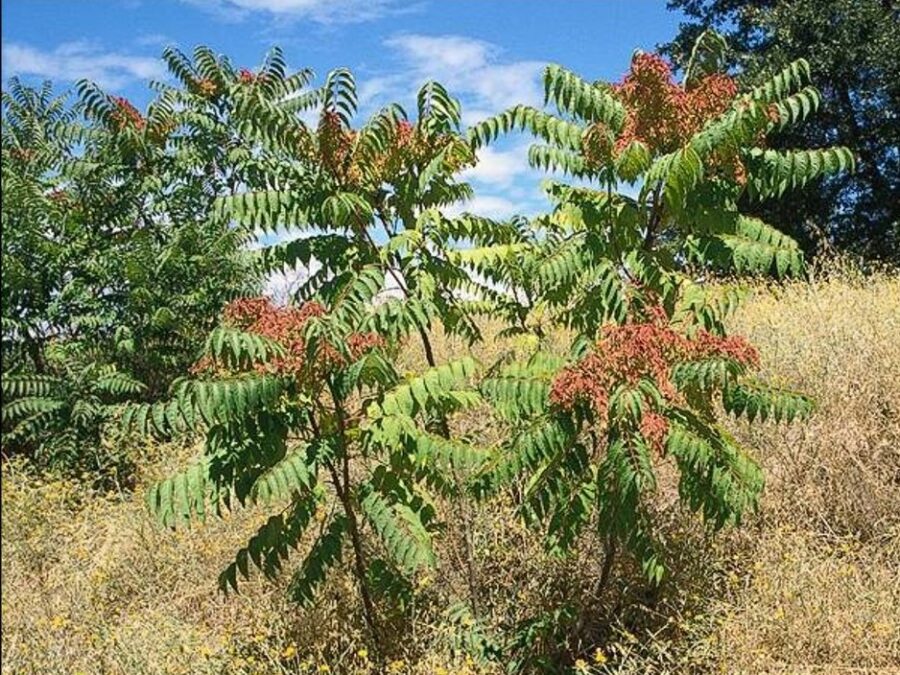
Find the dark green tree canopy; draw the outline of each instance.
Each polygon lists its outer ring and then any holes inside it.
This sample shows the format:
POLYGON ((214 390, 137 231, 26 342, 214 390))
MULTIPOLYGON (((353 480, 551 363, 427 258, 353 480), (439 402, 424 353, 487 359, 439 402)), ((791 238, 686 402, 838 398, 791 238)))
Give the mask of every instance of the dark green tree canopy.
POLYGON ((841 174, 801 190, 782 201, 756 209, 766 220, 796 236, 807 249, 824 233, 832 245, 896 262, 900 256, 900 69, 900 4, 891 0, 670 0, 669 7, 683 11, 690 20, 681 25, 680 34, 664 48, 678 66, 686 63, 696 36, 709 26, 725 33, 730 47, 729 62, 741 70, 743 78, 752 84, 796 58, 806 57, 815 68, 815 85, 823 94, 822 113, 802 127, 785 130, 771 139, 776 147, 820 147, 836 143, 850 148, 858 158, 858 171, 853 174, 841 174))

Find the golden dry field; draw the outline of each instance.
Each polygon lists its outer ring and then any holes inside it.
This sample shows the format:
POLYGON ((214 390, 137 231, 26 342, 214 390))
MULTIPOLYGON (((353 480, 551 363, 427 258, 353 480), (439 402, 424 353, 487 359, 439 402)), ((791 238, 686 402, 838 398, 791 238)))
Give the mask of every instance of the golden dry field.
MULTIPOLYGON (((842 272, 818 272, 813 282, 754 288, 731 325, 759 346, 768 377, 814 395, 819 409, 810 421, 789 426, 732 424, 735 433, 754 450, 766 470, 767 486, 759 514, 714 538, 678 508, 674 488, 662 464, 657 514, 670 556, 670 575, 657 595, 647 593, 636 571, 620 560, 612 588, 599 600, 589 626, 603 650, 586 649, 572 672, 681 673, 900 673, 900 276, 842 272)), ((4 462, 2 477, 2 673, 379 673, 363 643, 352 578, 331 576, 315 611, 302 611, 284 601, 284 586, 256 578, 227 599, 216 592, 216 576, 266 516, 251 509, 186 531, 158 530, 143 509, 145 487, 183 464, 195 448, 149 445, 133 450, 138 470, 135 491, 92 492, 83 482, 36 475, 21 459, 4 462)), ((578 555, 566 561, 545 554, 538 537, 514 518, 511 506, 496 500, 478 506, 474 514, 480 612, 488 626, 498 626, 554 608, 589 589, 601 556, 595 542, 585 541, 578 555)), ((384 671, 392 673, 498 673, 452 653, 457 627, 442 610, 465 593, 459 531, 452 519, 439 545, 441 568, 419 579, 409 617, 411 641, 390 645, 384 671)), ((478 418, 456 420, 462 430, 489 439, 492 429, 478 418)), ((488 339, 475 355, 486 361, 513 344, 488 339)), ((440 353, 459 354, 464 345, 437 337, 440 353)), ((412 367, 420 357, 411 350, 405 357, 412 367)))

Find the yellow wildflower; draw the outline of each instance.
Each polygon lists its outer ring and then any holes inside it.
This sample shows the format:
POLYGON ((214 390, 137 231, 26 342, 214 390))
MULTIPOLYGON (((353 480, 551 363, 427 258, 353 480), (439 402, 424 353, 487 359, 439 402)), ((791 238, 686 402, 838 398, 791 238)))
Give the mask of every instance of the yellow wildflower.
POLYGON ((297 654, 297 650, 295 645, 292 643, 286 647, 282 653, 282 658, 287 659, 291 659, 297 654))
POLYGON ((65 616, 61 615, 56 615, 51 619, 50 623, 50 627, 55 630, 60 629, 64 627, 68 624, 68 620, 65 616))
POLYGON ((593 658, 594 662, 599 665, 606 663, 607 659, 605 654, 602 649, 598 648, 595 651, 593 658))
POLYGON ((367 649, 363 648, 357 651, 357 655, 361 660, 366 661, 368 658, 368 653, 367 649))

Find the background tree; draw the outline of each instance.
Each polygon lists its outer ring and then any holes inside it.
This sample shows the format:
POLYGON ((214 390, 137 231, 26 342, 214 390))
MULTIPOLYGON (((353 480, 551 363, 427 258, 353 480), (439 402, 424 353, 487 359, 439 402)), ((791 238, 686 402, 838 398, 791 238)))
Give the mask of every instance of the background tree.
MULTIPOLYGON (((172 95, 161 95, 144 116, 126 100, 105 94, 89 83, 79 84, 79 102, 69 106, 66 96, 54 97, 49 82, 34 90, 13 79, 3 95, 3 343, 4 379, 36 376, 34 382, 4 389, 4 396, 51 395, 42 378, 59 379, 55 392, 83 390, 64 382, 76 373, 81 380, 113 368, 145 385, 114 392, 97 387, 98 405, 126 395, 155 399, 193 362, 209 330, 216 324, 222 306, 237 295, 257 290, 258 277, 246 248, 247 232, 224 221, 208 218, 213 199, 230 189, 224 179, 218 184, 209 176, 221 174, 231 177, 223 160, 216 172, 208 171, 207 147, 219 147, 195 130, 205 128, 194 104, 175 106, 172 95), (50 358, 51 354, 66 353, 65 359, 50 358)), ((62 439, 49 415, 23 403, 3 419, 7 451, 42 450, 51 459, 57 449, 73 459, 73 438, 62 439)), ((95 444, 98 429, 81 435, 86 452, 95 444)), ((90 419, 99 424, 105 416, 92 415, 70 429, 88 429, 90 419)))
POLYGON ((754 210, 761 216, 796 237, 808 251, 823 232, 834 245, 896 262, 900 251, 900 69, 900 5, 890 0, 670 0, 669 7, 683 11, 689 20, 681 25, 679 35, 664 49, 681 67, 687 63, 694 40, 708 26, 722 31, 730 43, 729 63, 738 67, 743 81, 752 85, 796 58, 808 58, 815 66, 815 84, 823 94, 823 112, 802 127, 781 130, 770 137, 773 147, 821 147, 836 143, 850 147, 860 162, 856 173, 835 176, 787 196, 784 200, 754 210))

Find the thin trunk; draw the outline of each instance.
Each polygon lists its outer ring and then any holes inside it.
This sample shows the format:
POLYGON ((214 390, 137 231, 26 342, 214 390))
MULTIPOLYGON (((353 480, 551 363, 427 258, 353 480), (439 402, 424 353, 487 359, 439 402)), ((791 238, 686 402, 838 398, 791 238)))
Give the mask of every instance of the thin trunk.
POLYGON ((600 575, 595 586, 593 593, 595 597, 599 597, 605 590, 609 581, 613 564, 617 549, 615 536, 611 533, 607 538, 604 548, 604 559, 600 575))
POLYGON ((377 615, 367 583, 367 568, 360 531, 351 495, 349 448, 347 443, 344 413, 340 399, 329 382, 329 388, 338 420, 341 456, 341 476, 330 461, 327 463, 336 491, 344 509, 354 555, 354 568, 364 609, 364 617, 376 649, 380 649, 381 641, 377 623, 377 615))
MULTIPOLYGON (((455 509, 464 529, 463 546, 465 554, 466 574, 471 606, 474 613, 477 617, 477 599, 478 587, 472 538, 472 527, 471 514, 464 499, 453 499, 455 509)), ((427 362, 430 368, 436 367, 436 360, 430 339, 425 329, 419 325, 418 330, 427 362)), ((409 290, 400 276, 388 265, 387 270, 395 280, 403 293, 408 299, 410 295, 409 290)), ((445 438, 450 439, 450 430, 445 418, 441 415, 438 420, 440 434, 445 438)), ((393 236, 387 225, 387 220, 381 215, 381 222, 388 236, 393 236)), ((365 235, 372 246, 378 248, 366 230, 365 235)), ((413 219, 413 213, 400 215, 406 223, 405 218, 413 219)), ((458 475, 454 470, 454 483, 459 484, 458 475)))
MULTIPOLYGON (((474 554, 474 545, 472 539, 472 516, 467 502, 463 497, 453 499, 454 504, 457 515, 463 526, 463 535, 462 539, 465 557, 466 573, 471 608, 474 615, 478 617, 478 582, 474 554)), ((436 364, 431 343, 426 331, 420 327, 419 332, 425 353, 427 363, 433 368, 436 364)), ((446 420, 442 415, 438 420, 440 434, 445 438, 450 439, 450 431, 446 420)), ((454 469, 453 474, 454 481, 458 486, 460 482, 458 472, 454 469)))
MULTIPOLYGON (((604 556, 599 576, 587 598, 590 603, 600 599, 607 588, 616 554, 617 546, 615 535, 611 533, 607 536, 604 546, 604 556)), ((573 631, 573 636, 576 640, 580 640, 586 624, 587 616, 583 608, 573 631)))
POLYGON ((377 628, 375 608, 366 581, 366 567, 365 558, 355 512, 349 494, 347 484, 342 482, 338 475, 337 471, 329 461, 327 465, 332 477, 335 488, 344 510, 347 520, 351 543, 354 553, 354 570, 357 578, 360 595, 364 609, 364 617, 371 636, 376 647, 380 646, 380 636, 377 628))

